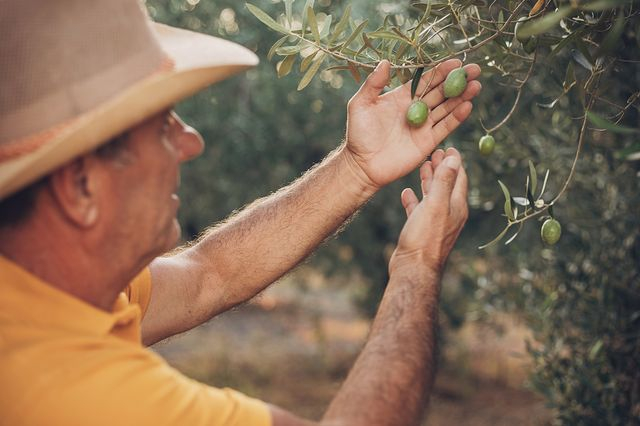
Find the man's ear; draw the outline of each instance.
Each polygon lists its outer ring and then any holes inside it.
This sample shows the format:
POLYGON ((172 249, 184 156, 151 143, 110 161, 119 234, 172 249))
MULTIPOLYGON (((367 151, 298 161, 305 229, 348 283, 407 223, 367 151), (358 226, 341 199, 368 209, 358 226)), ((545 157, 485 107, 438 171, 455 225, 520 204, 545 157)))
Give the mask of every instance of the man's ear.
POLYGON ((55 199, 66 218, 77 226, 86 228, 91 227, 97 222, 99 214, 99 202, 100 176, 96 161, 90 155, 85 155, 74 160, 52 173, 50 181, 50 188, 55 199))

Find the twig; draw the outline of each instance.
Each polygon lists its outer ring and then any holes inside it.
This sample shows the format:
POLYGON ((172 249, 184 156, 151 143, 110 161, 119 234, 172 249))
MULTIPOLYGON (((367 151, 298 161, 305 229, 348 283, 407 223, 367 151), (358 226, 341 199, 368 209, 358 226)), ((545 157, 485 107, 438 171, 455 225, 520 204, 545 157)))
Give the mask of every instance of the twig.
POLYGON ((522 93, 524 86, 531 76, 537 56, 537 50, 532 61, 529 69, 525 77, 522 81, 517 88, 517 95, 515 100, 511 109, 507 114, 500 122, 490 129, 486 129, 483 123, 481 121, 481 125, 488 134, 493 132, 498 129, 502 126, 511 118, 514 113, 516 109, 522 93))

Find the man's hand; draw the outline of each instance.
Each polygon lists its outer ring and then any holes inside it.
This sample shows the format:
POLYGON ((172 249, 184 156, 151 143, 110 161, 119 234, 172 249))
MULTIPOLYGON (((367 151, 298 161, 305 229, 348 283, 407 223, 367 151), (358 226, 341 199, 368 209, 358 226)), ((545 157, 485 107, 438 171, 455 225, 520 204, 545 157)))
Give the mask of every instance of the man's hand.
POLYGON ((469 82, 464 92, 458 97, 445 100, 443 92, 443 82, 450 71, 461 66, 461 61, 453 59, 439 64, 435 69, 423 74, 416 96, 420 96, 430 81, 431 83, 423 100, 429 106, 430 114, 424 125, 418 128, 410 127, 405 120, 405 114, 412 101, 410 93, 410 82, 382 95, 381 94, 390 77, 390 65, 388 61, 382 61, 349 103, 348 108, 346 149, 344 153, 353 169, 365 183, 377 189, 411 172, 455 129, 468 117, 472 109, 471 99, 477 95, 481 89, 481 84, 475 80, 480 74, 480 67, 475 64, 465 65, 469 82))
POLYGON ((419 265, 424 266, 436 272, 441 270, 468 216, 467 197, 467 177, 464 169, 461 165, 461 157, 457 150, 449 148, 446 153, 441 150, 434 152, 430 161, 425 162, 420 169, 422 196, 421 202, 412 190, 407 188, 401 193, 401 199, 408 217, 400 235, 398 245, 390 261, 389 268, 391 274, 404 267, 413 268, 419 265))

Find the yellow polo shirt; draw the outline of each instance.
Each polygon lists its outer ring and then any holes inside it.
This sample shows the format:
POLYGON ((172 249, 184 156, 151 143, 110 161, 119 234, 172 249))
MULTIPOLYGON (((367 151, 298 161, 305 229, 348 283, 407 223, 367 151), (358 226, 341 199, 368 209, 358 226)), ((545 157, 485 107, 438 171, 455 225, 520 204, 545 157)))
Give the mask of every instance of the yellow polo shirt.
POLYGON ((144 270, 119 297, 111 313, 100 310, 49 285, 0 255, 0 426, 102 426, 151 425, 209 426, 226 425, 259 426, 272 424, 266 404, 229 389, 214 389, 190 379, 171 367, 161 358, 141 345, 140 334, 140 320, 150 301, 151 282, 149 269, 144 270))

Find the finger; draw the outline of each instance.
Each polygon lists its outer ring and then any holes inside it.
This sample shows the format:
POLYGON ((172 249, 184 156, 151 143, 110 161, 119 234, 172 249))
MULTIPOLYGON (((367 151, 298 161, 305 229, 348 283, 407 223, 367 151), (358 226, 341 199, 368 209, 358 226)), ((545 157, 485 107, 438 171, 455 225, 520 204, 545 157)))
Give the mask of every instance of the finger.
POLYGON ((352 99, 352 102, 358 103, 369 104, 375 102, 385 87, 389 82, 390 76, 390 63, 386 60, 382 60, 371 74, 367 78, 359 90, 352 99))
POLYGON ((420 167, 421 186, 423 198, 426 196, 431 185, 433 178, 433 169, 431 161, 427 161, 420 167))
POLYGON ((464 166, 461 165, 452 194, 450 208, 452 213, 463 219, 465 222, 468 215, 467 197, 468 191, 468 178, 464 166))
MULTIPOLYGON (((432 83, 432 89, 427 93, 423 99, 432 110, 434 109, 444 101, 445 101, 444 90, 444 84, 440 84, 436 85, 432 83)), ((469 82, 476 79, 480 76, 481 68, 476 64, 469 64, 463 67, 467 73, 467 81, 469 82)))
POLYGON ((409 188, 405 188, 401 194, 401 202, 406 211, 407 217, 409 217, 417 205, 418 205, 419 201, 413 190, 409 188))
POLYGON ((455 148, 454 147, 450 147, 446 149, 445 153, 445 157, 450 156, 456 156, 462 159, 460 152, 455 148))
POLYGON ((431 113, 429 117, 431 119, 434 126, 449 114, 459 105, 466 101, 469 101, 478 95, 482 87, 481 83, 475 80, 470 82, 461 96, 449 99, 437 106, 431 113))
MULTIPOLYGON (((463 63, 457 59, 451 59, 437 65, 427 72, 422 75, 421 80, 416 91, 417 96, 420 96, 425 90, 428 84, 431 89, 437 86, 445 79, 449 72, 456 68, 459 68, 463 63)), ((407 90, 410 90, 411 84, 410 80, 405 86, 407 90)))
POLYGON ((456 182, 461 163, 460 156, 450 155, 443 160, 440 166, 435 169, 432 185, 429 192, 429 196, 428 200, 439 209, 449 212, 452 192, 456 182))
POLYGON ((434 171, 437 169, 444 158, 445 156, 445 152, 441 149, 439 149, 434 152, 433 153, 431 157, 432 165, 434 171))
POLYGON ((433 127, 432 132, 433 138, 436 145, 441 142, 460 125, 463 121, 467 119, 471 112, 473 107, 472 102, 466 101, 459 105, 450 113, 433 127))

